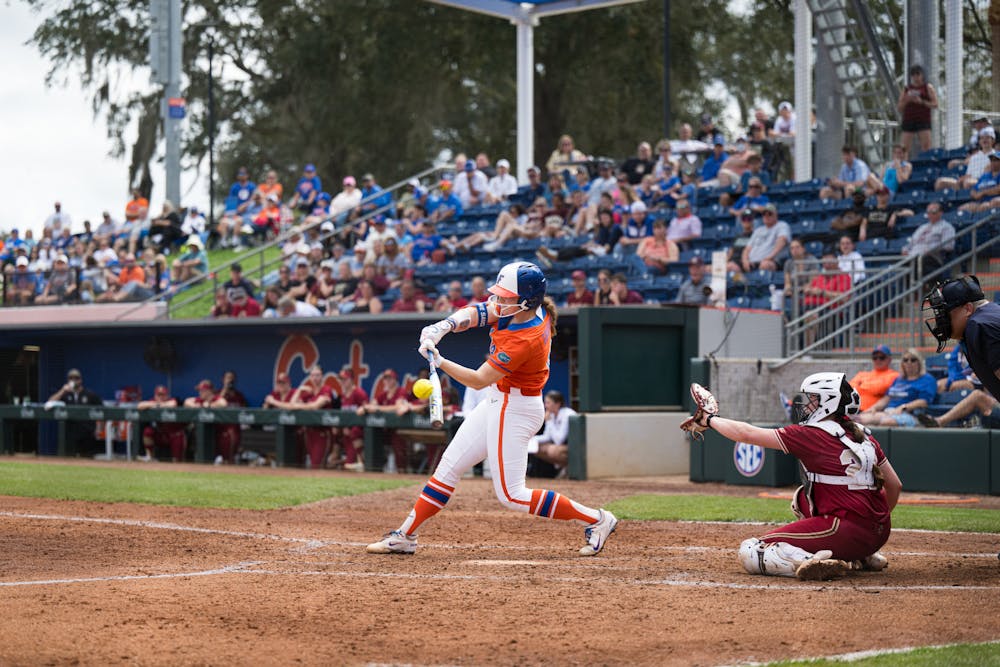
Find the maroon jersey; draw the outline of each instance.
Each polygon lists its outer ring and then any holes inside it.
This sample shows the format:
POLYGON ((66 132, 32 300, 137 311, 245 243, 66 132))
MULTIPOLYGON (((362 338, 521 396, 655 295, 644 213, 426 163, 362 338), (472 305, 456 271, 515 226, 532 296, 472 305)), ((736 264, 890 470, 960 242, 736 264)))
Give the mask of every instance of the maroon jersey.
MULTIPOLYGON (((853 473, 847 469, 856 460, 852 452, 836 437, 820 429, 802 425, 791 425, 778 429, 777 434, 782 450, 797 457, 809 472, 832 476, 848 476, 853 473)), ((828 515, 854 520, 860 519, 880 523, 889 523, 890 512, 883 490, 852 489, 848 486, 815 482, 812 488, 812 496, 817 516, 828 515)), ((887 459, 878 442, 871 435, 867 438, 874 447, 876 466, 887 459)))
POLYGON ((406 391, 402 386, 398 386, 395 390, 388 392, 384 390, 377 393, 375 397, 375 402, 379 405, 384 406, 395 405, 399 398, 407 399, 406 391))
POLYGON ((593 305, 594 301, 594 295, 592 291, 588 290, 584 290, 583 294, 578 297, 575 291, 569 294, 567 298, 567 306, 586 306, 593 305))
POLYGON ((307 385, 299 390, 298 398, 298 402, 305 403, 311 403, 321 396, 325 396, 327 400, 325 407, 329 407, 332 402, 332 392, 328 386, 324 385, 320 387, 318 391, 307 385))
POLYGON ((368 395, 364 390, 356 386, 351 392, 342 398, 342 408, 354 407, 358 407, 367 403, 368 401, 368 395))
POLYGON ((286 402, 290 401, 292 395, 294 390, 290 389, 283 393, 278 390, 273 390, 269 395, 276 400, 282 402, 286 402))

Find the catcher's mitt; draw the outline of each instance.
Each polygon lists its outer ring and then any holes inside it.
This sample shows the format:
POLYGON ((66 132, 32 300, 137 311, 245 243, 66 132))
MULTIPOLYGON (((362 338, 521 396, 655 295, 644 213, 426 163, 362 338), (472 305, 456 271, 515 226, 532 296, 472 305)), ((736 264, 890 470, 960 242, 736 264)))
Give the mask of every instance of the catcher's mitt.
POLYGON ((689 432, 698 439, 703 439, 702 433, 709 427, 710 417, 718 415, 718 402, 712 393, 697 383, 692 383, 690 389, 691 395, 696 407, 694 414, 681 423, 680 428, 689 432))

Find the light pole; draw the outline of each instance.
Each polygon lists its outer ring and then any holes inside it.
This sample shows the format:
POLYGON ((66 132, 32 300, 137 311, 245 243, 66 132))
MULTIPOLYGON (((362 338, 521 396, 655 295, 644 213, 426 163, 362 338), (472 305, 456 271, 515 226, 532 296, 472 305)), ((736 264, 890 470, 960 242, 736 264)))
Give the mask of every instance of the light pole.
POLYGON ((214 30, 215 24, 205 24, 208 31, 208 74, 207 97, 207 120, 209 167, 209 228, 214 230, 215 226, 214 214, 215 210, 215 197, 214 180, 215 175, 214 156, 215 115, 214 110, 214 72, 213 68, 214 52, 214 30))

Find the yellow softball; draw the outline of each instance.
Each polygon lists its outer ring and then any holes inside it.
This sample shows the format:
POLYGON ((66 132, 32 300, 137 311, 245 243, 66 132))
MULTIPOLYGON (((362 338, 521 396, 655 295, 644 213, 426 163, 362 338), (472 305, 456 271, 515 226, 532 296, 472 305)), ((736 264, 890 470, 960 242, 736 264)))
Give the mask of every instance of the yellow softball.
POLYGON ((417 398, 424 399, 430 396, 433 390, 433 386, 429 379, 418 379, 413 383, 412 392, 417 398))

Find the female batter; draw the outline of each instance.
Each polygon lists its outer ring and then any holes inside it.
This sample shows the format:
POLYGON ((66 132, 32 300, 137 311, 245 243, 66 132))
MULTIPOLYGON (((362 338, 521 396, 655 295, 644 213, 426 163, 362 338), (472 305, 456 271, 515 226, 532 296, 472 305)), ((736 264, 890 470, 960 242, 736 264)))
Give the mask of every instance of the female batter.
POLYGON ((795 407, 794 424, 778 429, 764 429, 742 422, 718 417, 714 398, 700 386, 692 385, 692 395, 699 407, 698 413, 680 426, 685 430, 700 432, 709 428, 732 440, 783 451, 798 458, 804 470, 805 484, 795 492, 791 508, 798 520, 764 534, 761 538, 748 538, 739 547, 739 561, 749 573, 795 577, 808 580, 826 579, 845 573, 855 561, 858 569, 882 570, 888 563, 878 551, 890 535, 890 513, 899 498, 901 482, 878 443, 867 430, 852 421, 849 415, 857 413, 861 401, 842 373, 818 373, 808 376, 802 383, 803 401, 795 407))
POLYGON ((462 308, 446 319, 421 330, 419 352, 426 357, 433 357, 438 368, 465 386, 474 389, 488 388, 487 397, 466 417, 402 526, 366 548, 370 554, 415 553, 417 541, 416 532, 422 523, 445 507, 462 475, 484 459, 489 459, 495 493, 504 507, 549 518, 576 521, 585 525, 586 545, 580 549, 580 555, 591 556, 600 552, 619 521, 609 511, 584 506, 553 491, 527 488, 525 484, 528 440, 537 433, 544 420, 542 390, 548 378, 551 339, 555 332, 556 313, 554 303, 545 296, 546 278, 535 264, 515 261, 500 270, 489 301, 462 308), (491 325, 489 358, 476 370, 442 358, 436 346, 445 334, 491 325))

